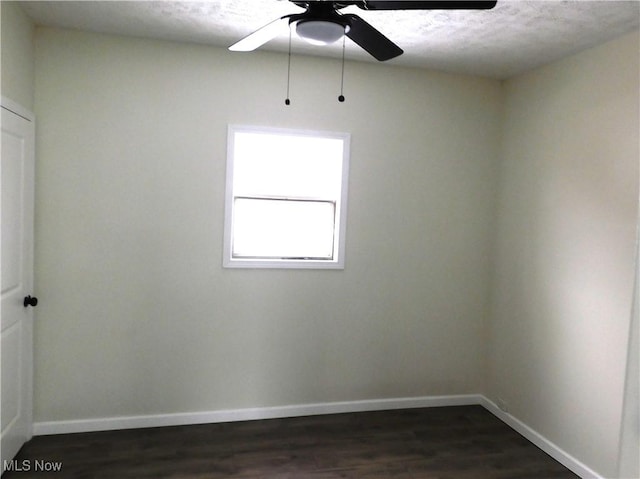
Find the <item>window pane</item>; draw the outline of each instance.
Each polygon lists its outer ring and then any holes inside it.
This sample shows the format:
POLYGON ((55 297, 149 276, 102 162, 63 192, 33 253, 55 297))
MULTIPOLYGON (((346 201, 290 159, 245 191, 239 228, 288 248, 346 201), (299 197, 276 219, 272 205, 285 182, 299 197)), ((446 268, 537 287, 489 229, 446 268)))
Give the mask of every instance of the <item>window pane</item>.
POLYGON ((334 248, 334 227, 335 203, 326 201, 310 201, 245 198, 235 198, 234 203, 232 256, 238 258, 295 258, 332 259, 334 248))
POLYGON ((278 134, 268 134, 253 132, 239 132, 235 134, 234 155, 234 181, 233 186, 235 196, 279 196, 283 197, 336 199, 340 196, 342 180, 343 139, 278 134))

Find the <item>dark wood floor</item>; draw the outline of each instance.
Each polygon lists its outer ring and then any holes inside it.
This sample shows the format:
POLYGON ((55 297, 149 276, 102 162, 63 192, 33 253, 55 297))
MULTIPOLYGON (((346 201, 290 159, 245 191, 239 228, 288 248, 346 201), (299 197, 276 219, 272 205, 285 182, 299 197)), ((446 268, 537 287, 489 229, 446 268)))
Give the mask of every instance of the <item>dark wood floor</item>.
POLYGON ((545 479, 578 477, 479 406, 465 406, 347 414, 216 424, 34 437, 19 453, 16 464, 26 466, 22 472, 6 472, 2 479, 55 478, 152 478, 211 479, 224 478, 299 479, 377 478, 400 479, 545 479), (62 472, 35 472, 36 465, 45 466, 47 462, 62 462, 62 472))

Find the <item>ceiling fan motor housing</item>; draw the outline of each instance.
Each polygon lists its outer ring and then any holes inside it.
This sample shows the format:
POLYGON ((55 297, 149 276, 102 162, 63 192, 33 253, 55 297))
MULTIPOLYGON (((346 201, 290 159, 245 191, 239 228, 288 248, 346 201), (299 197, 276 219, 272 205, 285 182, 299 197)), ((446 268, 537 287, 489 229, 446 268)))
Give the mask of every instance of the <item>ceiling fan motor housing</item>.
POLYGON ((349 31, 351 27, 349 19, 335 10, 334 5, 330 2, 310 2, 307 6, 307 10, 303 15, 291 17, 290 23, 295 24, 296 31, 300 37, 311 43, 318 45, 327 45, 333 43, 341 38, 349 31))

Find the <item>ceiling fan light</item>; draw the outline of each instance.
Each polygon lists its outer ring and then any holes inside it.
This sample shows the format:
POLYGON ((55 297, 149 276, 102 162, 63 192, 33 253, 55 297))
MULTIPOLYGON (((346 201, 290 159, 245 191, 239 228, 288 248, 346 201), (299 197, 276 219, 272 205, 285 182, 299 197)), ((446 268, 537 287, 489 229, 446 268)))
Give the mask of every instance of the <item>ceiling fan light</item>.
POLYGON ((316 45, 327 45, 335 42, 344 36, 344 34, 348 31, 348 27, 339 23, 323 20, 303 20, 296 23, 296 31, 299 36, 309 42, 316 45))

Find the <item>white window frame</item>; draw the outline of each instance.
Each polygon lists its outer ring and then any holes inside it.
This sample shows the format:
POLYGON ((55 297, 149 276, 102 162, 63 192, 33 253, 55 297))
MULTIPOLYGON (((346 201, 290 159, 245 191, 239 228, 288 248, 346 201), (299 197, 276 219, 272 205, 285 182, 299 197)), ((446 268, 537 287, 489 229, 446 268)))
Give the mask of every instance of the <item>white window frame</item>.
POLYGON ((261 268, 284 269, 344 269, 345 259, 348 184, 350 149, 350 133, 291 129, 238 125, 228 125, 226 179, 224 239, 223 250, 223 268, 261 268), (341 188, 340 197, 336 198, 333 246, 334 255, 332 259, 280 258, 251 258, 233 257, 232 239, 233 229, 233 208, 235 195, 233 191, 234 179, 234 160, 235 134, 244 132, 302 137, 337 139, 342 140, 343 148, 341 188))

